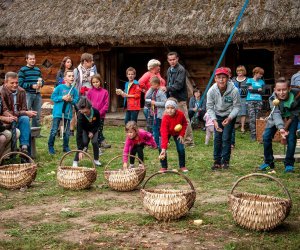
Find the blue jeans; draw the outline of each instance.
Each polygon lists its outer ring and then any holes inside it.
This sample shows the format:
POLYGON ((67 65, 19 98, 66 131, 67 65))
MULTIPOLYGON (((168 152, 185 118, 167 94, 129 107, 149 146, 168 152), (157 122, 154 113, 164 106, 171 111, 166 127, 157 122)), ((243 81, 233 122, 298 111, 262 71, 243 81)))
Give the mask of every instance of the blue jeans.
POLYGON ((222 123, 227 117, 216 116, 217 118, 218 126, 224 131, 220 132, 214 130, 214 161, 219 164, 227 162, 227 164, 230 160, 231 150, 231 144, 232 134, 233 130, 236 119, 235 117, 227 126, 223 127, 222 123))
MULTIPOLYGON (((173 138, 175 142, 178 155, 179 165, 180 168, 185 167, 185 151, 184 144, 181 144, 179 140, 178 141, 178 136, 173 136, 173 138)), ((162 168, 168 168, 167 158, 167 154, 165 158, 166 159, 160 161, 162 168)), ((161 150, 159 147, 159 152, 161 152, 161 150)))
POLYGON ((235 146, 235 128, 233 128, 232 132, 231 145, 235 146))
MULTIPOLYGON (((48 141, 48 146, 49 148, 53 148, 54 147, 55 139, 56 134, 60 124, 60 121, 63 119, 61 118, 53 118, 52 125, 48 141)), ((65 150, 69 148, 69 144, 70 128, 70 120, 66 119, 64 119, 64 124, 63 141, 63 150, 65 150)))
POLYGON ((158 148, 160 148, 160 131, 161 123, 161 119, 156 117, 153 122, 153 128, 152 126, 153 136, 158 148))
POLYGON ((139 110, 127 110, 125 114, 125 125, 130 121, 135 121, 137 123, 138 116, 139 110))
POLYGON ((19 141, 21 146, 24 145, 30 146, 31 132, 30 124, 30 120, 28 116, 21 116, 18 118, 17 127, 20 131, 20 136, 19 141))
MULTIPOLYGON (((296 141, 297 141, 296 134, 298 123, 298 117, 294 117, 288 129, 289 133, 287 137, 287 148, 284 163, 285 166, 293 166, 295 161, 294 154, 295 153, 296 141)), ((264 155, 264 159, 265 163, 271 165, 273 168, 274 164, 274 159, 272 145, 272 140, 277 130, 276 126, 274 126, 270 128, 266 128, 263 134, 264 155)))
POLYGON ((42 98, 40 93, 30 93, 26 92, 26 94, 27 106, 28 110, 32 110, 37 112, 37 114, 36 116, 32 118, 32 127, 40 127, 40 119, 42 102, 42 98))

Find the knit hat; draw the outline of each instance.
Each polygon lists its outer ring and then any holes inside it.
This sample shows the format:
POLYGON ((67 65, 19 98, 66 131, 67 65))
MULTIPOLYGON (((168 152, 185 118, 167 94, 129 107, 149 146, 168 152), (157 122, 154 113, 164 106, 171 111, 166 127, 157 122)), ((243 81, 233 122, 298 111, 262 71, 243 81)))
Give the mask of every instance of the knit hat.
POLYGON ((169 107, 167 106, 171 106, 174 107, 176 110, 178 107, 177 103, 173 100, 167 100, 165 104, 165 108, 169 107))

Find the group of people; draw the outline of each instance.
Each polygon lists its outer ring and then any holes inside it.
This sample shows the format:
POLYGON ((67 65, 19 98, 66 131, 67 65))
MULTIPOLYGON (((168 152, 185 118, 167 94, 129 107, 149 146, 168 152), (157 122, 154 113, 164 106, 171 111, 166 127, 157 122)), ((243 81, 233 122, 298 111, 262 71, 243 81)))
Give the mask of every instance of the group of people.
MULTIPOLYGON (((265 71, 259 67, 253 68, 253 78, 247 78, 245 66, 239 65, 236 70, 237 76, 232 78, 231 69, 224 67, 215 70, 215 83, 209 88, 205 101, 201 100, 201 90, 195 89, 188 108, 187 103, 188 99, 185 68, 179 63, 179 58, 177 52, 169 52, 166 57, 169 64, 166 81, 160 74, 160 62, 154 58, 148 62, 148 70, 139 80, 135 80, 136 70, 130 66, 126 71, 127 80, 124 90, 116 88, 116 94, 124 98, 126 139, 124 144, 123 157, 123 168, 134 167, 134 158, 136 154, 143 164, 144 158, 143 150, 146 145, 157 149, 161 167, 160 171, 164 172, 168 169, 167 152, 170 137, 174 138, 178 156, 179 167, 182 172, 188 172, 185 159, 185 146, 194 146, 191 122, 194 118, 205 120, 206 132, 205 144, 208 144, 210 137, 214 133, 214 146, 212 170, 229 169, 231 152, 234 146, 235 128, 236 119, 240 116, 241 132, 245 132, 245 118, 248 113, 251 141, 256 139, 256 122, 262 107, 262 95, 265 82, 261 79, 265 71), (147 125, 147 131, 138 127, 138 114, 141 108, 141 93, 144 93, 145 101, 144 113, 147 125), (128 165, 128 155, 130 159, 128 165)), ((100 167, 101 146, 107 148, 112 145, 107 144, 103 135, 104 118, 109 106, 109 92, 103 88, 103 78, 97 73, 92 54, 84 53, 81 57, 80 65, 73 70, 73 63, 70 57, 64 57, 56 79, 56 86, 51 96, 54 105, 52 125, 48 141, 48 153, 54 155, 56 151, 54 146, 57 133, 62 124, 63 152, 69 152, 69 136, 74 133, 75 125, 77 129, 76 135, 77 149, 86 151, 91 140, 95 164, 100 167)), ((1 87, 0 118, 0 156, 7 141, 12 140, 12 148, 16 146, 16 139, 19 137, 21 151, 30 154, 30 117, 34 127, 40 126, 41 100, 40 90, 44 84, 39 68, 35 66, 35 57, 34 53, 27 53, 26 58, 27 65, 21 68, 18 73, 8 72, 5 76, 5 84, 1 87)), ((272 139, 278 129, 287 146, 285 163, 285 172, 294 172, 294 155, 296 143, 296 134, 298 127, 299 105, 299 90, 292 87, 286 79, 281 78, 275 81, 274 92, 269 100, 272 111, 268 118, 263 137, 265 162, 258 169, 263 170, 274 168, 274 160, 272 148, 272 139), (274 104, 275 98, 278 103, 274 104)), ((72 165, 76 167, 84 155, 77 152, 72 165)), ((291 81, 297 81, 297 73, 291 81)))
MULTIPOLYGON (((123 154, 123 167, 127 168, 128 154, 133 155, 138 154, 139 159, 144 160, 143 149, 146 145, 158 149, 161 166, 160 172, 165 172, 168 168, 167 155, 166 153, 170 137, 174 138, 179 160, 179 167, 182 172, 187 172, 185 157, 185 150, 184 146, 194 146, 192 131, 188 116, 187 100, 188 100, 186 80, 186 71, 182 65, 178 62, 179 58, 177 52, 169 52, 167 56, 167 60, 170 66, 167 72, 167 82, 160 76, 160 67, 161 63, 157 60, 153 59, 148 62, 148 70, 137 82, 136 78, 136 71, 133 67, 129 67, 126 71, 128 82, 126 82, 124 90, 120 89, 116 89, 116 94, 124 97, 124 107, 126 107, 125 121, 126 135, 127 133, 123 154), (138 128, 138 115, 140 108, 141 92, 145 93, 145 102, 144 113, 147 125, 147 131, 138 128)), ((132 168, 134 161, 134 157, 130 157, 130 165, 132 168)))

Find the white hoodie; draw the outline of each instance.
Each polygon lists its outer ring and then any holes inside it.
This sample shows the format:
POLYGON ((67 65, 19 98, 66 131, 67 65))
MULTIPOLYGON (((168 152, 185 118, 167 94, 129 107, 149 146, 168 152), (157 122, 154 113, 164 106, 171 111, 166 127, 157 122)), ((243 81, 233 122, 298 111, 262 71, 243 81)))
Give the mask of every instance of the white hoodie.
POLYGON ((240 97, 238 89, 236 88, 232 82, 228 81, 227 84, 227 88, 222 97, 220 90, 215 82, 212 87, 209 90, 207 94, 207 102, 206 106, 207 108, 207 112, 211 118, 212 120, 216 120, 216 115, 223 117, 230 117, 231 119, 235 118, 238 114, 241 108, 240 97))

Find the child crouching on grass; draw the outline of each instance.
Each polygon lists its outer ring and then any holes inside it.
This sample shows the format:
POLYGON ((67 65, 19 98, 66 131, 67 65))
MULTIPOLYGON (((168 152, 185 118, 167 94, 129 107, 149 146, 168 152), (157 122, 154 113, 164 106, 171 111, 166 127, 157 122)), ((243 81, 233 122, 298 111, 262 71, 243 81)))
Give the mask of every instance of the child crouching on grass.
MULTIPOLYGON (((101 163, 99 161, 99 153, 98 136, 100 124, 100 115, 97 109, 92 107, 92 105, 89 100, 85 97, 81 97, 80 102, 79 100, 78 107, 79 111, 77 117, 77 131, 76 138, 78 151, 79 150, 87 151, 88 145, 91 139, 92 144, 94 157, 94 162, 96 166, 101 166, 101 163)), ((73 163, 73 167, 78 167, 78 161, 83 159, 83 153, 76 153, 73 163)))
MULTIPOLYGON (((152 134, 142 129, 139 129, 135 121, 130 121, 126 124, 125 128, 126 134, 127 135, 124 147, 123 154, 123 169, 127 169, 128 167, 128 154, 135 156, 137 154, 138 154, 138 158, 143 162, 144 162, 144 155, 143 150, 145 146, 149 146, 155 149, 157 146, 153 137, 152 134)), ((135 159, 134 157, 130 157, 130 167, 134 167, 134 163, 135 159)), ((141 164, 139 164, 140 167, 145 167, 141 164)))
POLYGON ((183 112, 178 109, 178 105, 176 99, 170 98, 166 101, 165 108, 165 113, 162 118, 162 122, 160 131, 161 133, 161 152, 159 158, 160 158, 161 166, 160 172, 164 172, 168 169, 167 156, 166 151, 168 146, 169 138, 173 136, 178 154, 179 162, 179 166, 182 172, 189 172, 185 165, 185 154, 184 141, 184 137, 187 127, 187 121, 183 112))

